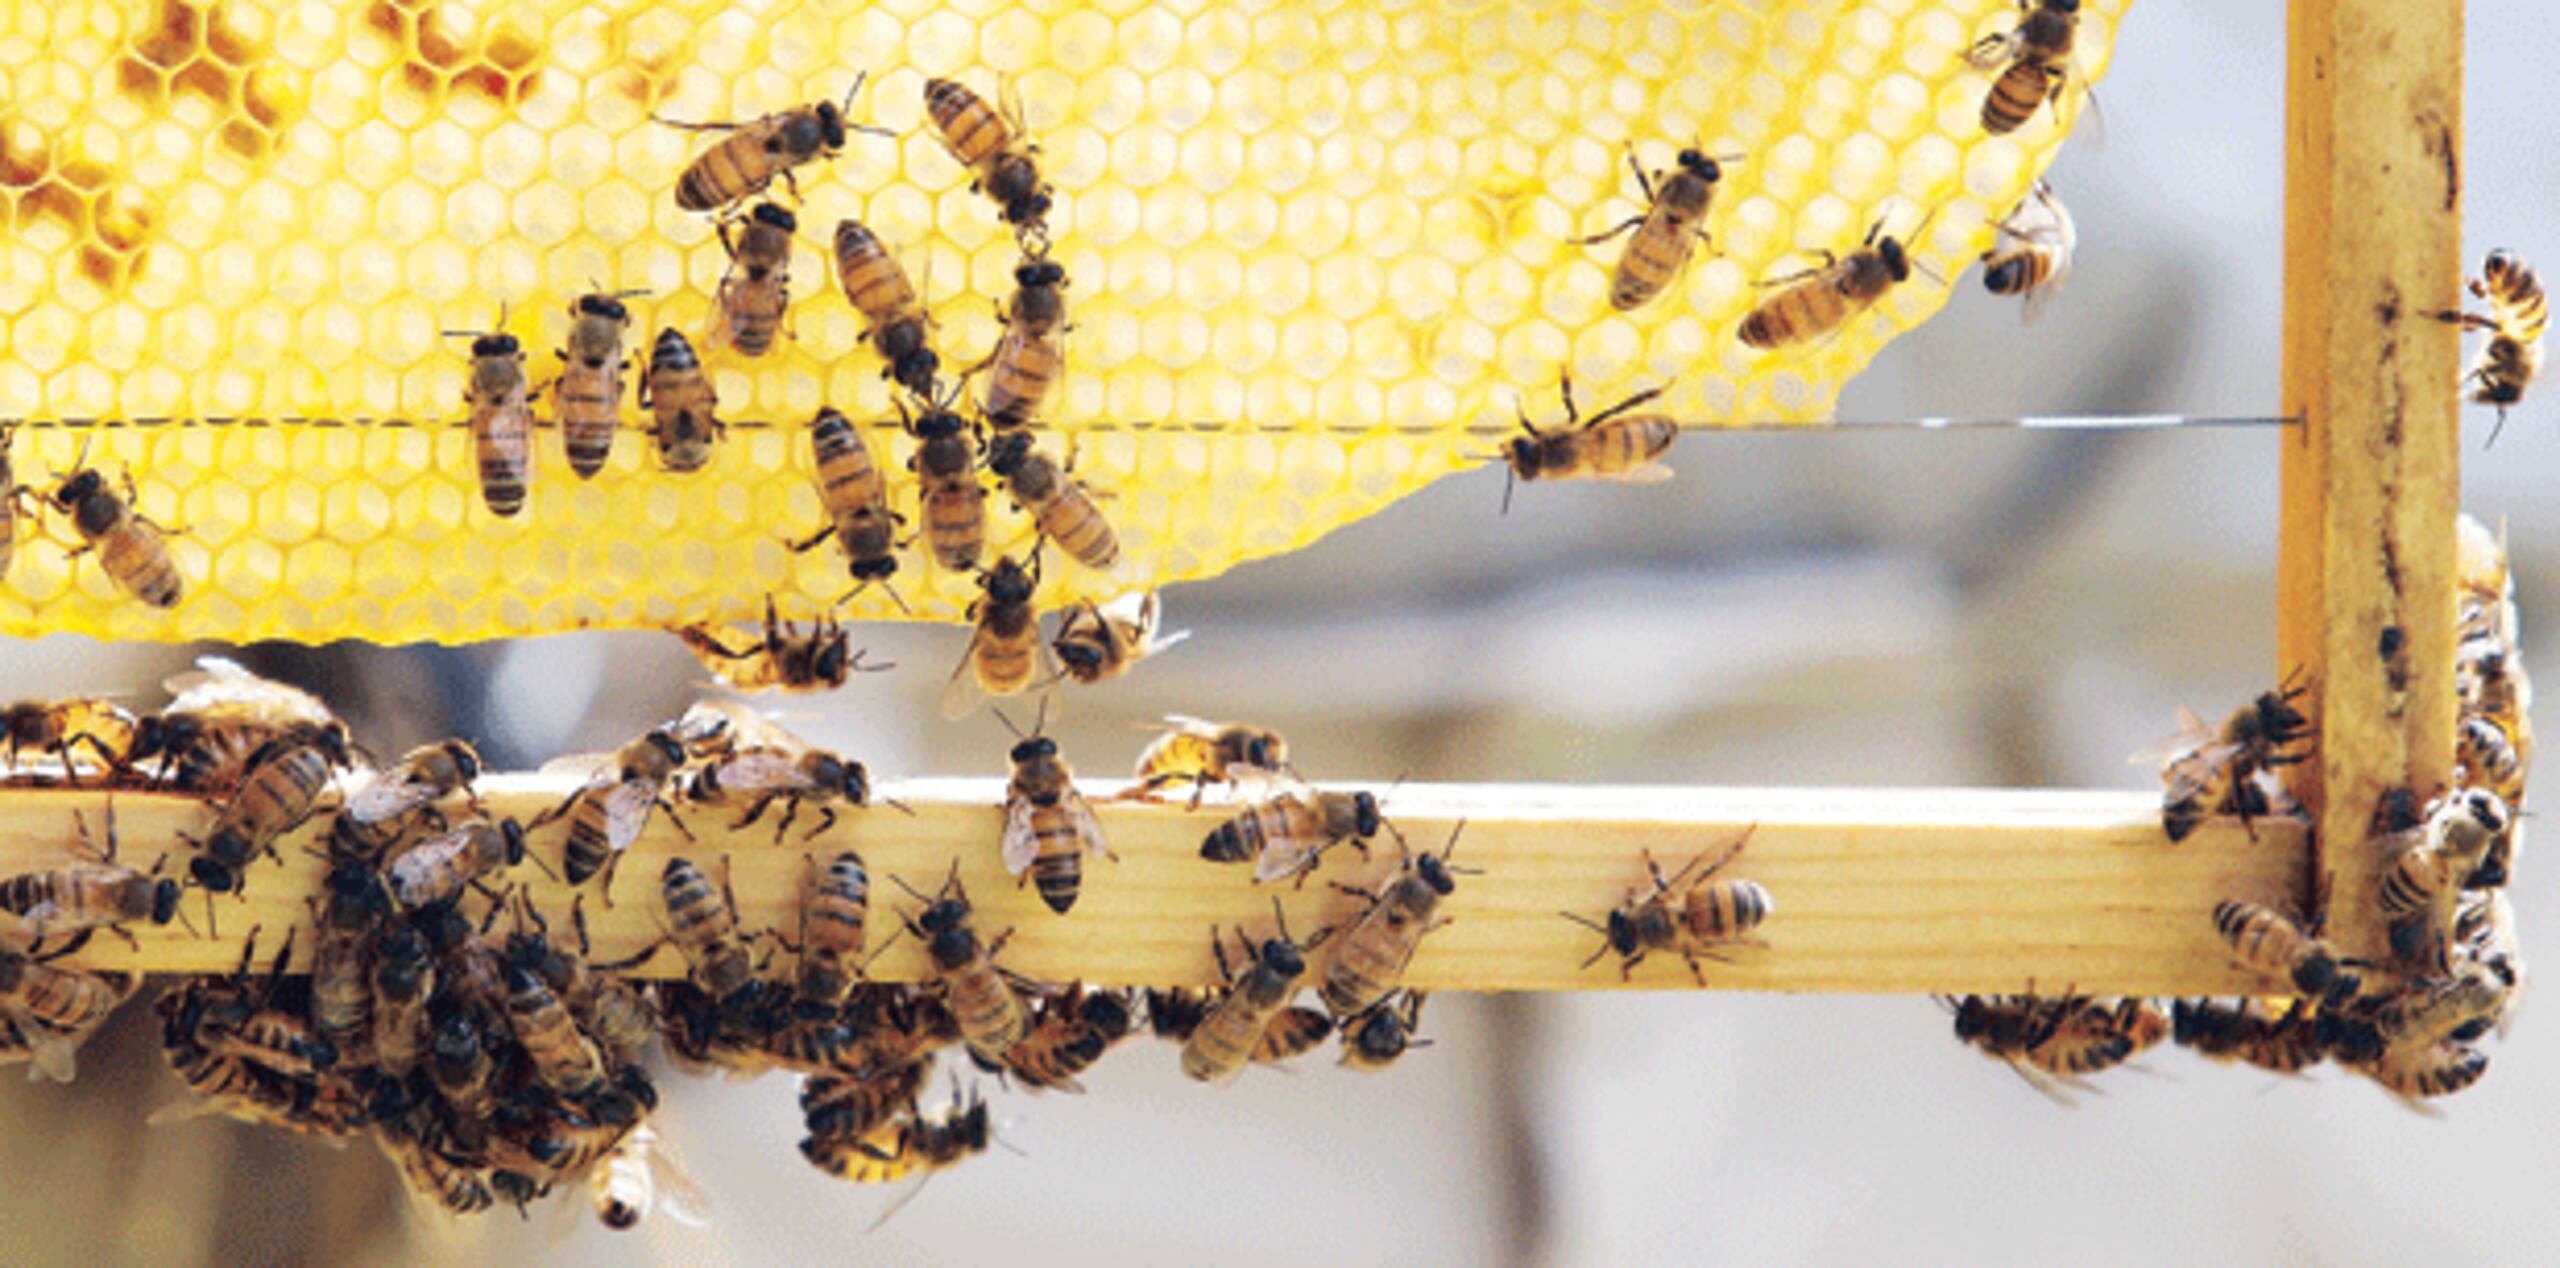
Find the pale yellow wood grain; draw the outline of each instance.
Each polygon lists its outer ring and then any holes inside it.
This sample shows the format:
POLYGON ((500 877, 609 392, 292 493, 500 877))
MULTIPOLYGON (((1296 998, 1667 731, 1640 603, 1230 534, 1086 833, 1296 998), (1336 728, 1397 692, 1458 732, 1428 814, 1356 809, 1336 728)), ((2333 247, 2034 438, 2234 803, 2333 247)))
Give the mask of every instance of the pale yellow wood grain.
MULTIPOLYGON (((2150 994, 2232 993, 2266 986, 2234 971, 2210 930, 2209 908, 2226 894, 2268 900, 2288 895, 2305 862, 2305 833, 2298 824, 2261 823, 2256 840, 2221 822, 2174 846, 2161 835, 2155 794, 1921 789, 1768 790, 1410 786, 1394 789, 1386 810, 1416 848, 1439 848, 1457 816, 1469 819, 1455 861, 1472 868, 1445 907, 1455 922, 1426 940, 1409 980, 1432 989, 1549 990, 1618 988, 1613 962, 1579 969, 1598 938, 1556 914, 1566 908, 1598 915, 1644 877, 1638 851, 1649 848, 1672 866, 1756 823, 1750 846, 1726 874, 1758 880, 1774 893, 1777 913, 1763 930, 1772 946, 1708 968, 1712 987, 1803 992, 2015 991, 2028 987, 2150 994)), ((874 945, 909 902, 888 878, 934 887, 956 856, 985 931, 1015 930, 1003 962, 1034 978, 1132 984, 1208 982, 1210 925, 1267 931, 1276 894, 1301 938, 1353 914, 1359 904, 1325 883, 1374 881, 1395 863, 1392 838, 1370 862, 1338 850, 1305 887, 1253 885, 1249 868, 1200 861, 1198 843, 1229 809, 1097 804, 1119 862, 1094 860, 1072 915, 1056 917, 999 868, 1000 782, 928 779, 888 789, 916 811, 856 810, 817 842, 776 847, 767 823, 733 836, 711 812, 689 815, 698 844, 655 822, 623 866, 611 910, 588 898, 598 957, 622 957, 657 936, 655 882, 671 850, 711 866, 728 854, 745 922, 794 934, 807 853, 857 848, 875 880, 874 945)), ((217 900, 221 939, 146 929, 139 958, 110 936, 95 939, 81 959, 95 965, 197 971, 231 966, 244 931, 263 923, 268 945, 302 914, 321 872, 307 829, 249 875, 246 899, 217 900)), ((72 807, 98 814, 100 793, 14 790, 0 805, 0 874, 42 864, 72 847, 72 807)), ((126 861, 145 865, 181 831, 201 832, 209 812, 178 797, 115 795, 126 861)), ((529 818, 567 787, 535 777, 495 777, 483 785, 494 812, 529 818)), ((872 966, 881 979, 910 980, 925 967, 916 941, 904 937, 872 966)), ((1657 957, 1637 970, 1637 988, 1691 988, 1679 959, 1657 957)), ((568 893, 529 864, 515 870, 547 911, 564 912, 568 893)), ((557 866, 560 827, 534 834, 534 853, 557 866)), ((650 966, 660 976, 681 971, 672 951, 650 966)), ((187 911, 202 927, 206 903, 194 894, 187 911)))
POLYGON ((2294 791, 2314 812, 2336 899, 2329 930, 2353 953, 2379 955, 2386 936, 2370 898, 2381 859, 2368 843, 2374 806, 2386 790, 2407 785, 2428 796, 2447 782, 2454 748, 2453 526, 2459 503, 2459 334, 2432 314, 2461 302, 2460 142, 2463 9, 2458 0, 2295 0, 2289 22, 2283 410, 2305 420, 2284 441, 2278 673, 2303 673, 2320 730, 2320 758, 2292 769, 2294 791), (2405 653, 2387 660, 2380 651, 2386 628, 2398 629, 2405 653))

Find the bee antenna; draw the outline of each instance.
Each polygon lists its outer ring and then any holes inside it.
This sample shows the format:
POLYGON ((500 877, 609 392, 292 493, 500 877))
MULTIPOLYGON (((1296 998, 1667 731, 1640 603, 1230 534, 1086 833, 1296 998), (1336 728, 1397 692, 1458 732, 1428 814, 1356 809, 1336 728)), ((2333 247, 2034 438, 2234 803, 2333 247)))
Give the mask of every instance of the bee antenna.
POLYGON ((1557 914, 1563 918, 1606 935, 1606 927, 1587 917, 1574 912, 1560 910, 1557 914))
POLYGON ((1505 471, 1505 484, 1501 514, 1507 516, 1512 502, 1517 476, 1517 469, 1506 462, 1505 471))
POLYGON ((990 706, 990 710, 1014 737, 1018 741, 1029 739, 1016 725, 1012 723, 1008 715, 999 707, 990 706))
POLYGON ((1452 831, 1439 856, 1445 863, 1453 854, 1460 835, 1467 824, 1467 819, 1461 818, 1454 825, 1452 831))

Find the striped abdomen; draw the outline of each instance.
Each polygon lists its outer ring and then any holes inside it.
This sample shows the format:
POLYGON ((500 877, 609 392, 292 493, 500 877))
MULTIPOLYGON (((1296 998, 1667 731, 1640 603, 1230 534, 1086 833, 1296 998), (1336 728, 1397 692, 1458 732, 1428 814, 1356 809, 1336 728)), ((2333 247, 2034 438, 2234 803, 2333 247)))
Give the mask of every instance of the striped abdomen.
POLYGON ((1052 496, 1032 506, 1039 531, 1084 566, 1101 572, 1113 568, 1121 558, 1117 534, 1083 485, 1063 477, 1052 496))
POLYGON ((1827 270, 1820 275, 1804 279, 1784 289, 1747 315, 1739 328, 1739 338, 1747 345, 1765 350, 1820 337, 1840 327, 1852 313, 1851 301, 1837 284, 1832 272, 1827 270))
POLYGON ((1676 173, 1667 179, 1654 203, 1629 240, 1612 277, 1611 304, 1620 311, 1638 308, 1660 294, 1685 266, 1698 236, 1692 228, 1706 209, 1706 183, 1684 173, 1676 173))
POLYGON ((1208 1082, 1232 1077, 1252 1060, 1272 1019, 1298 987, 1295 979, 1283 979, 1258 967, 1247 972, 1237 988, 1226 993, 1193 1032, 1180 1052, 1181 1069, 1191 1079, 1208 1082))
POLYGON ((988 167, 1012 143, 1011 129, 997 110, 965 86, 947 79, 932 79, 926 85, 926 106, 947 147, 962 164, 979 170, 988 167))
POLYGON ((558 412, 568 464, 580 479, 591 478, 606 466, 619 428, 619 408, 624 389, 622 361, 618 353, 609 363, 592 366, 574 358, 563 370, 555 385, 555 407, 558 412))
POLYGON ((1984 101, 1980 118, 1985 131, 1993 135, 2002 135, 2018 130, 2053 93, 2060 83, 2060 76, 2036 56, 2029 53, 2012 62, 1995 83, 1984 101))
POLYGON ((922 497, 923 528, 931 552, 938 565, 953 571, 973 570, 983 552, 985 533, 985 490, 971 470, 956 475, 930 479, 922 497))
POLYGON ((328 756, 316 745, 298 744, 274 753, 251 770, 216 823, 216 836, 230 830, 243 836, 252 852, 309 818, 330 777, 328 756))
POLYGON ((676 197, 679 208, 689 211, 709 211, 755 194, 770 184, 781 168, 775 143, 779 116, 769 116, 754 123, 734 129, 687 166, 680 176, 676 197))
POLYGON ((850 537, 859 530, 861 513, 881 507, 885 497, 885 480, 859 432, 844 415, 830 408, 822 408, 813 423, 810 432, 821 501, 839 534, 850 537))
POLYGON ((853 987, 852 963, 864 948, 866 938, 868 880, 860 856, 847 850, 829 860, 824 871, 816 876, 804 904, 802 919, 802 952, 797 974, 801 999, 840 1006, 853 987))
POLYGON ((159 608, 173 607, 182 595, 182 581, 173 556, 160 532, 128 508, 118 522, 107 532, 94 539, 98 545, 103 568, 121 587, 147 604, 159 608))
POLYGON ((1030 1017, 1020 998, 1002 978, 989 958, 982 952, 970 960, 942 972, 949 1007, 967 1044, 994 1060, 1011 1050, 1028 1032, 1030 1017))
POLYGON ((1697 886, 1691 890, 1686 901, 1687 926, 1693 936, 1707 942, 1724 941, 1746 936, 1764 922, 1773 909, 1773 898, 1765 887, 1755 881, 1735 880, 1697 886))
POLYGON ((1001 428, 1027 427, 1034 421, 1046 396, 1064 372, 1064 351, 1054 337, 1009 328, 998 343, 992 362, 984 407, 989 424, 1001 428))
POLYGON ((839 281, 849 301, 876 329, 916 308, 918 297, 906 273, 874 233, 855 220, 840 220, 836 230, 834 248, 839 281))
POLYGON ((703 370, 692 346, 673 328, 663 329, 655 342, 648 370, 648 388, 655 426, 653 433, 668 471, 683 473, 699 470, 708 463, 720 426, 716 416, 717 400, 710 378, 703 370))
POLYGON ((1071 909, 1080 893, 1086 842, 1064 800, 1047 806, 1034 806, 1030 814, 1031 830, 1036 842, 1036 852, 1029 872, 1038 893, 1050 909, 1063 915, 1071 909))
POLYGON ((470 423, 483 498, 492 513, 505 518, 520 513, 527 499, 531 460, 532 422, 520 381, 511 396, 494 402, 484 401, 475 406, 470 423))

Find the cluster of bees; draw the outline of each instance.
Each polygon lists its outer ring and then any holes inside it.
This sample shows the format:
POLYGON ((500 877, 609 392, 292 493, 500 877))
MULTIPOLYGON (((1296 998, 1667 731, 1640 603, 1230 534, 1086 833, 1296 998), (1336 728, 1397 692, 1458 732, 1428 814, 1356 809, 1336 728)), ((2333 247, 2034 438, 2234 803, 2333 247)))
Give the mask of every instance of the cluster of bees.
MULTIPOLYGON (((619 962, 590 959, 583 891, 567 908, 568 940, 509 871, 552 866, 527 836, 560 821, 558 878, 612 901, 615 866, 652 817, 721 812, 740 830, 772 815, 777 848, 807 814, 801 846, 876 799, 864 765, 815 747, 736 701, 704 701, 612 753, 562 759, 545 769, 586 775, 566 799, 525 823, 493 815, 478 799, 479 756, 459 739, 422 747, 377 770, 321 700, 217 657, 167 682, 172 702, 139 714, 106 697, 22 702, 5 712, 10 782, 179 793, 202 800, 212 818, 179 876, 120 865, 111 803, 101 846, 80 819, 81 857, 0 884, 0 1056, 68 1080, 79 1044, 138 986, 137 978, 62 965, 98 931, 185 920, 185 889, 204 889, 207 924, 283 836, 325 813, 326 883, 311 903, 314 945, 297 968, 292 935, 260 974, 252 929, 236 972, 184 979, 158 999, 165 1053, 196 1101, 161 1118, 221 1115, 330 1139, 369 1133, 424 1202, 459 1215, 526 1204, 568 1186, 590 1189, 604 1223, 627 1228, 658 1205, 688 1219, 701 1203, 646 1121, 658 1098, 645 1058, 654 1039, 682 1069, 802 1075, 806 1159, 827 1174, 873 1184, 938 1170, 985 1151, 994 1139, 983 1098, 966 1092, 938 1111, 918 1102, 945 1048, 1025 1089, 1077 1089, 1077 1077, 1142 1025, 1181 1046, 1180 1068, 1204 1083, 1305 1054, 1339 1033, 1345 1066, 1381 1070, 1418 1045, 1422 995, 1402 987, 1404 969, 1465 870, 1451 861, 1463 823, 1438 852, 1411 853, 1370 792, 1322 792, 1298 779, 1284 736, 1265 728, 1174 717, 1140 755, 1129 799, 1201 798, 1211 788, 1262 792, 1203 837, 1203 861, 1254 864, 1258 879, 1305 878, 1334 847, 1395 835, 1399 861, 1373 889, 1335 883, 1349 903, 1301 943, 1278 916, 1266 936, 1211 934, 1220 987, 1138 991, 1033 982, 999 964, 1010 930, 982 936, 955 865, 934 895, 891 877, 913 900, 884 940, 870 936, 871 878, 857 852, 811 853, 795 931, 746 929, 724 875, 680 855, 667 860, 656 890, 663 939, 619 962), (902 934, 923 943, 932 973, 919 987, 872 982, 863 967, 902 934), (643 985, 634 973, 672 944, 687 961, 683 978, 643 985), (1312 986, 1324 1007, 1296 1004, 1312 986)), ((1109 848, 1055 741, 1036 732, 1015 742, 1000 851, 1005 867, 1063 916, 1081 893, 1084 860, 1109 848)), ((1700 887, 1694 865, 1611 919, 1609 936, 1631 965, 1648 950, 1709 951, 1675 901, 1714 892, 1739 931, 1766 913, 1767 894, 1746 882, 1700 887)))
MULTIPOLYGON (((2524 785, 2532 750, 2529 679, 2519 658, 2517 609, 2503 545, 2467 515, 2460 520, 2456 682, 2461 703, 2454 784, 2424 805, 2415 793, 2399 789, 2379 807, 2373 845, 2391 860, 2371 893, 2345 896, 2378 911, 2388 923, 2390 957, 2379 963, 2349 957, 2322 935, 2331 895, 2324 885, 2305 915, 2238 898, 2217 903, 2210 920, 2238 966, 2265 977, 2268 994, 2232 1002, 2175 1000, 2165 1012, 2150 1000, 2020 996, 1951 1000, 1958 1038, 2012 1064, 2040 1089, 2056 1095, 2168 1038, 2205 1056, 2293 1075, 2332 1059, 2414 1105, 2473 1086, 2487 1070, 2478 1040, 2505 1025, 2520 999, 2525 973, 2507 890, 2520 840, 2524 785)), ((2298 814, 2276 772, 2312 756, 2312 727, 2293 705, 2300 688, 2265 692, 2212 730, 2187 717, 2190 736, 2164 763, 2163 828, 2173 842, 2211 818, 2298 814)), ((2386 661, 2406 653, 2386 645, 2386 661)))

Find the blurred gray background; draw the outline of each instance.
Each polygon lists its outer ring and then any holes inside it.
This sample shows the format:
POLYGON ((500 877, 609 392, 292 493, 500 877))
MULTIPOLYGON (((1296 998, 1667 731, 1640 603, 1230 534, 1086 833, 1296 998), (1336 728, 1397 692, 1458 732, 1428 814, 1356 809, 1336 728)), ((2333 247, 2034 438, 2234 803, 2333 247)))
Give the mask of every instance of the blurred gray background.
MULTIPOLYGON (((836 1184, 800 1163, 792 1081, 672 1084, 666 1130, 718 1206, 713 1227, 605 1235, 586 1220, 486 1218, 456 1229, 413 1217, 369 1146, 336 1153, 225 1123, 144 1129, 147 1107, 178 1096, 136 1008, 95 1044, 78 1085, 0 1090, 0 1218, 18 1259, 353 1259, 1138 1263, 1601 1263, 1747 1257, 1760 1262, 2550 1262, 2560 1241, 2560 1023, 2529 1007, 2482 1084, 2427 1121, 2339 1073, 2285 1081, 2161 1052, 2068 1112, 1956 1043, 1925 1000, 1664 995, 1433 999, 1425 1020, 1438 1045, 1366 1079, 1315 1063, 1210 1092, 1180 1080, 1169 1048, 1135 1041, 1089 1076, 1090 1095, 1000 1098, 1014 1145, 937 1179, 886 1228, 862 1232, 893 1195, 836 1184)), ((1169 593, 1171 623, 1199 636, 1077 711, 1061 738, 1089 771, 1120 769, 1144 738, 1123 723, 1175 709, 1277 725, 1324 775, 1585 782, 2148 786, 2124 754, 2168 733, 2181 702, 2211 713, 2271 681, 2277 439, 2268 431, 2117 435, 1696 435, 1673 454, 1681 478, 1657 489, 1536 487, 1498 519, 1498 473, 1456 477, 1301 554, 1169 593)), ((2032 329, 1967 275, 1945 315, 1894 345, 1842 401, 1844 418, 2104 411, 2267 414, 2277 406, 2283 6, 2146 0, 2131 12, 2104 92, 2108 147, 2066 150, 2053 178, 2079 219, 2083 250, 2070 295, 2032 329)), ((678 708, 697 672, 670 639, 599 634, 451 651, 333 647, 259 663, 328 690, 380 750, 458 731, 503 767, 615 742, 678 708)), ((2466 176, 2471 251, 2509 245, 2556 267, 2560 20, 2547 5, 2472 5, 2466 176)), ((924 723, 959 631, 894 628, 864 638, 906 671, 856 683, 805 729, 884 774, 1002 772, 998 727, 924 723)), ((2468 411, 2468 508, 2510 524, 2532 659, 2549 660, 2542 599, 2560 579, 2560 474, 2560 411, 2547 387, 2485 455, 2486 414, 2468 411)), ((0 656, 6 695, 140 688, 183 662, 185 652, 49 640, 0 656)), ((2548 867, 2525 864, 2515 898, 2527 938, 2560 925, 2548 867)))

